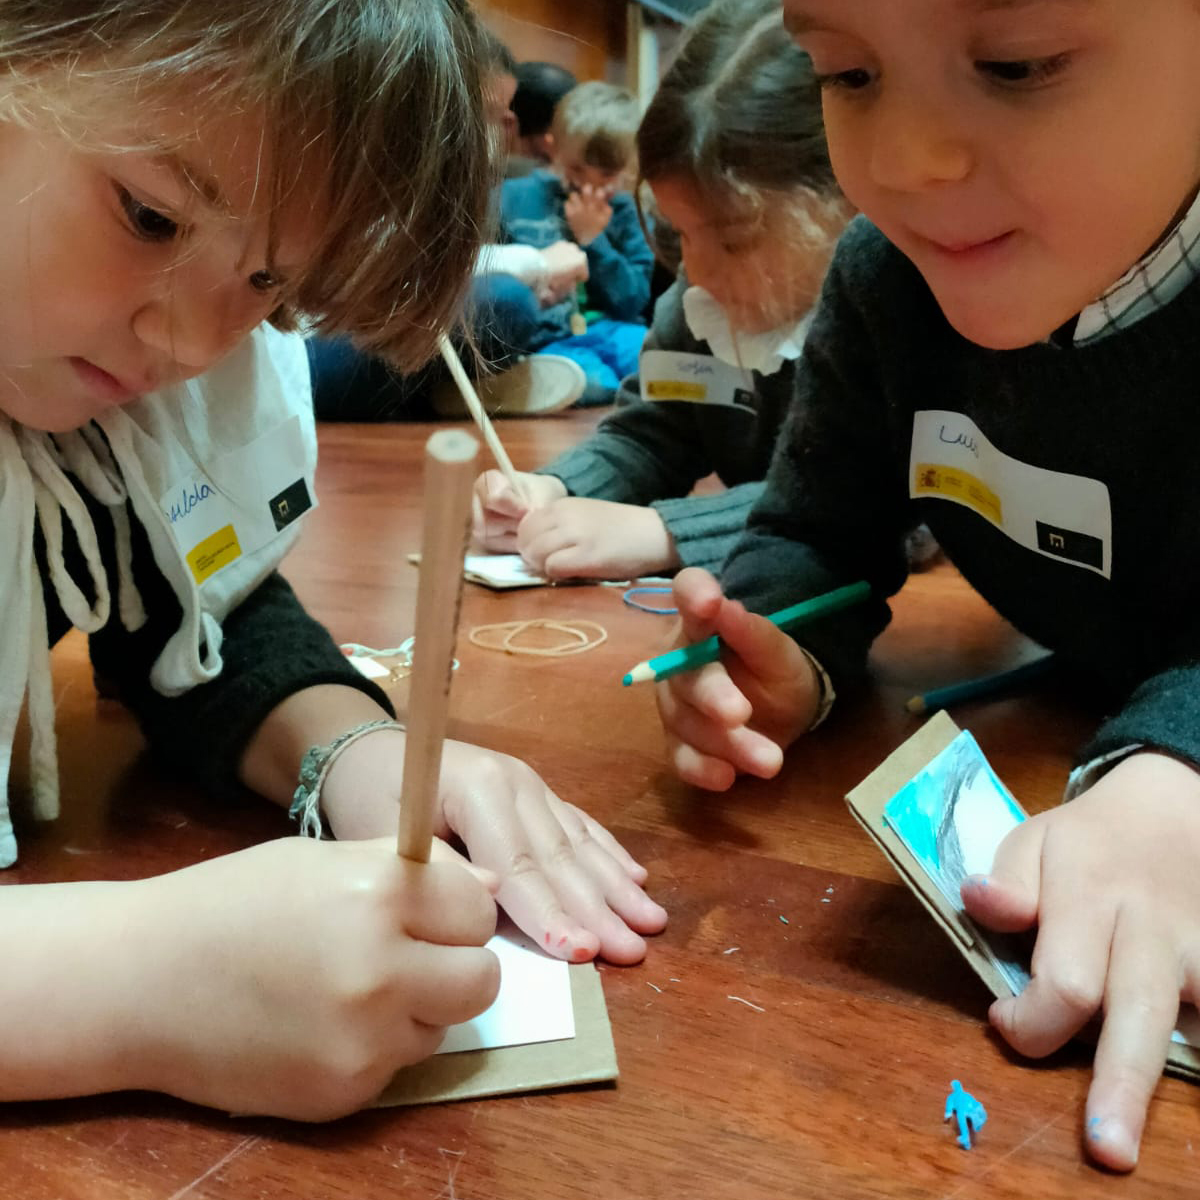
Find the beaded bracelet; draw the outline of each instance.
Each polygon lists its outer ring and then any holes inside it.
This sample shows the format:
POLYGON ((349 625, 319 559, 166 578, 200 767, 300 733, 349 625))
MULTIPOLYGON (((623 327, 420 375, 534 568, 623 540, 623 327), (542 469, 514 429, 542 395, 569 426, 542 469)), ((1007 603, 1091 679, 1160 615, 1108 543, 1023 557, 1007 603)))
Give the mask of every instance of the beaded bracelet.
POLYGON ((288 815, 300 823, 300 835, 320 840, 323 828, 320 810, 321 791, 327 774, 339 755, 351 744, 368 733, 387 728, 403 730, 403 725, 389 718, 381 718, 362 723, 340 734, 327 745, 309 747, 301 762, 299 780, 288 815))

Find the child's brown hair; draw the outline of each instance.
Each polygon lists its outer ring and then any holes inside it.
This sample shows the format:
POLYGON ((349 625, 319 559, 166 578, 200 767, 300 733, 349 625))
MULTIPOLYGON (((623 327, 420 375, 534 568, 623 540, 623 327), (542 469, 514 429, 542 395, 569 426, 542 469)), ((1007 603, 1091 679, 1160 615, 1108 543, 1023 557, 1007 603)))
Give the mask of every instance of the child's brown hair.
POLYGON ((407 369, 427 360, 458 314, 479 244, 492 180, 482 102, 480 31, 466 0, 7 0, 0 7, 0 119, 57 128, 89 146, 89 127, 99 115, 117 116, 131 129, 131 142, 118 149, 169 151, 171 147, 137 143, 138 116, 154 111, 213 113, 247 110, 263 112, 274 212, 290 194, 316 194, 325 201, 327 216, 317 253, 298 279, 291 280, 274 320, 283 325, 300 312, 321 332, 348 332, 365 347, 407 369), (300 161, 322 163, 322 177, 300 176, 300 161))
POLYGON ((840 228, 846 210, 829 159, 823 121, 820 88, 810 60, 792 41, 783 25, 779 0, 714 0, 693 25, 644 115, 637 136, 637 155, 642 178, 650 182, 667 177, 686 179, 716 207, 759 216, 768 203, 775 206, 800 193, 807 201, 830 201, 830 228, 840 228))
POLYGON ((601 82, 588 82, 576 86, 563 97, 555 111, 551 128, 557 148, 569 142, 578 147, 583 162, 588 166, 607 172, 619 172, 625 170, 633 160, 639 120, 638 100, 627 89, 601 82))

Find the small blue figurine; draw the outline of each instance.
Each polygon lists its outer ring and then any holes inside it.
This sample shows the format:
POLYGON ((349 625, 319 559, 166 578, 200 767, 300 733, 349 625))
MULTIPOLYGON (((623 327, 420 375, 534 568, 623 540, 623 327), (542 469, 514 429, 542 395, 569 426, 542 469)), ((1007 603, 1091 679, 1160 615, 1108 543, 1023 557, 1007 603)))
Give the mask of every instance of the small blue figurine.
POLYGON ((958 1144, 969 1151, 972 1147, 972 1135, 976 1135, 988 1119, 983 1105, 970 1094, 964 1091, 959 1080, 952 1080, 951 1090, 947 1098, 944 1120, 949 1120, 953 1115, 957 1120, 959 1132, 958 1144))

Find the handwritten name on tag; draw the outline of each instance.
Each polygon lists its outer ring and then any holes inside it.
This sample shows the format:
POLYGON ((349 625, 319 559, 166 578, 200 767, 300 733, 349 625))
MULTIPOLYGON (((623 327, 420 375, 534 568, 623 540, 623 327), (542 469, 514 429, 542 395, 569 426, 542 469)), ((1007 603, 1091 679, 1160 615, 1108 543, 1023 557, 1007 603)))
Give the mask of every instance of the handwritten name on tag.
POLYGON ((712 356, 660 350, 647 350, 641 355, 639 372, 642 399, 648 402, 678 401, 739 408, 753 411, 755 407, 754 381, 751 373, 728 364, 712 356))

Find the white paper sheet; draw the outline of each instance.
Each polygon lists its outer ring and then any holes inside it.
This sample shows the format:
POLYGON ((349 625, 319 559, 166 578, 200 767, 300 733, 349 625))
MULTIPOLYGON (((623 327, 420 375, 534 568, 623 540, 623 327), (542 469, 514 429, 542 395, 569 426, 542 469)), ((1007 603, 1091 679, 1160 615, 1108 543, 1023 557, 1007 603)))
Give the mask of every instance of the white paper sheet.
POLYGON ((467 554, 464 563, 464 577, 470 581, 494 588, 508 588, 536 586, 548 583, 546 578, 533 572, 523 558, 517 554, 467 554))
MULTIPOLYGON (((464 561, 464 578, 469 581, 498 590, 546 585, 550 582, 547 578, 532 572, 528 565, 519 554, 481 554, 466 554, 464 561)), ((419 551, 407 554, 407 560, 415 566, 420 567, 421 557, 419 551)))
POLYGON ((545 954, 528 938, 506 922, 505 929, 490 940, 488 946, 500 958, 501 984, 497 999, 490 1008, 472 1020, 449 1028, 438 1054, 562 1040, 574 1038, 575 1028, 568 964, 545 954))

